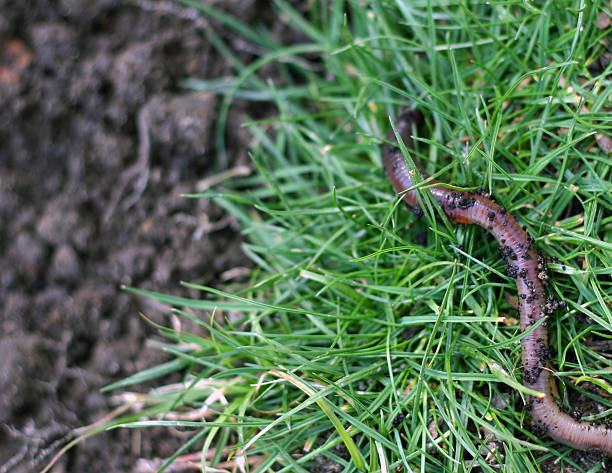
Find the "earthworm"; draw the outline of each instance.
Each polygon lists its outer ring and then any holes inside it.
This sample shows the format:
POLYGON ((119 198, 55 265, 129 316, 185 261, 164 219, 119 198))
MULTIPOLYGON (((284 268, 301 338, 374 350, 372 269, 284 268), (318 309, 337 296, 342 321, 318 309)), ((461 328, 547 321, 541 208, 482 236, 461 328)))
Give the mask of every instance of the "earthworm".
MULTIPOLYGON (((546 433, 560 443, 582 450, 598 449, 612 456, 612 430, 604 425, 578 421, 561 410, 554 397, 557 393, 556 386, 550 374, 548 336, 547 330, 548 318, 556 309, 566 305, 546 296, 547 280, 546 260, 534 250, 534 240, 507 210, 489 198, 484 191, 471 192, 454 190, 444 186, 433 180, 429 180, 427 189, 451 222, 480 225, 493 235, 499 244, 500 253, 506 262, 506 274, 514 280, 517 284, 521 332, 533 329, 521 338, 522 354, 522 380, 525 387, 540 392, 540 396, 528 396, 526 405, 531 414, 537 431, 546 433)), ((422 179, 427 179, 417 166, 416 172, 409 170, 392 129, 386 139, 393 144, 383 144, 382 153, 384 166, 395 191, 402 194, 403 201, 418 215, 422 214, 422 209, 426 202, 416 189, 412 189, 418 181, 414 178, 418 172, 422 179)), ((417 109, 407 109, 400 117, 397 123, 397 131, 408 150, 414 145, 410 133, 423 122, 423 116, 417 109)))

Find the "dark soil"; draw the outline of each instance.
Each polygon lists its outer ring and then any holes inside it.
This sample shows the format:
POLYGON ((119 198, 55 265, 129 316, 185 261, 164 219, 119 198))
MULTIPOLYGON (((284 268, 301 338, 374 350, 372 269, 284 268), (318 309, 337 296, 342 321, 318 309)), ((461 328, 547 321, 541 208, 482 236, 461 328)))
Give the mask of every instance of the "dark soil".
MULTIPOLYGON (((216 286, 229 280, 248 262, 239 249, 240 239, 233 221, 208 200, 182 198, 180 194, 197 190, 199 181, 219 171, 211 142, 218 103, 216 96, 190 92, 176 86, 184 77, 213 78, 234 73, 206 39, 201 28, 213 28, 239 50, 238 38, 175 1, 33 0, 28 2, 0 1, 0 267, 0 473, 40 471, 77 428, 96 422, 115 407, 99 388, 164 360, 163 355, 145 345, 155 330, 138 316, 139 311, 167 325, 167 309, 119 290, 121 283, 172 294, 193 295, 178 285, 182 279, 216 286)), ((147 466, 138 459, 168 458, 183 440, 168 430, 117 430, 92 437, 66 453, 53 471, 145 471, 147 466)), ((248 136, 239 125, 250 111, 240 102, 232 108, 228 136, 231 167, 247 163, 248 136)), ((262 8, 253 0, 210 2, 248 22, 261 20, 262 8)))

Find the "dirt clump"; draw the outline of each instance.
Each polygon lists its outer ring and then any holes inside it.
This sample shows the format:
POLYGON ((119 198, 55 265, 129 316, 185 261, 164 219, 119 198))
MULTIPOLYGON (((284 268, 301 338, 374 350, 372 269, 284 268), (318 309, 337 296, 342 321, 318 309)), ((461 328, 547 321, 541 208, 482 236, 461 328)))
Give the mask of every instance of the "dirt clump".
MULTIPOLYGON (((213 138, 218 101, 214 95, 180 89, 179 80, 186 77, 213 78, 233 74, 230 65, 216 53, 202 32, 202 26, 214 27, 228 42, 237 41, 220 26, 175 1, 39 0, 24 3, 0 0, 0 261, 0 387, 0 473, 39 471, 76 428, 90 424, 111 410, 110 396, 99 393, 101 387, 163 360, 163 355, 144 346, 154 330, 137 316, 141 311, 165 324, 166 311, 150 301, 136 298, 120 290, 121 284, 181 295, 191 295, 177 284, 181 280, 216 285, 225 271, 247 265, 233 221, 209 200, 182 198, 180 194, 194 191, 198 181, 218 171, 213 138)), ((163 428, 137 431, 117 429, 89 439, 68 452, 60 461, 58 471, 132 471, 142 458, 168 458, 184 440, 163 428)), ((247 135, 239 129, 227 133, 231 166, 247 164, 247 135)), ((256 1, 215 3, 248 23, 254 18, 256 1)), ((230 121, 237 123, 246 115, 246 105, 238 103, 232 107, 230 121)))

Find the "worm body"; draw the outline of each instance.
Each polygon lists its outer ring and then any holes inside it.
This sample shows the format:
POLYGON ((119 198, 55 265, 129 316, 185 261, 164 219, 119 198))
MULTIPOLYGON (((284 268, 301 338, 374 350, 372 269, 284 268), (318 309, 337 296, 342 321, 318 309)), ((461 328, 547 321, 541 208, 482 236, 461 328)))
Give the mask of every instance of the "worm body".
MULTIPOLYGON (((526 331, 539 321, 545 319, 521 340, 522 347, 523 385, 541 393, 541 396, 529 396, 527 406, 538 430, 543 431, 559 442, 581 450, 598 449, 612 456, 612 430, 604 425, 578 421, 563 412, 553 397, 556 387, 550 375, 547 318, 554 310, 563 305, 546 295, 547 271, 545 259, 536 253, 533 239, 506 210, 479 192, 455 191, 438 184, 428 189, 451 222, 475 224, 485 228, 498 241, 501 255, 507 263, 506 272, 517 283, 521 331, 526 331)), ((421 204, 416 190, 405 191, 415 185, 414 173, 408 169, 400 149, 390 144, 385 144, 382 149, 383 161, 387 174, 396 192, 403 193, 403 199, 417 214, 422 213, 421 204)), ((407 148, 412 148, 411 131, 423 121, 421 113, 411 109, 403 113, 397 122, 397 130, 407 148)), ((387 138, 391 142, 397 142, 392 130, 387 138)))

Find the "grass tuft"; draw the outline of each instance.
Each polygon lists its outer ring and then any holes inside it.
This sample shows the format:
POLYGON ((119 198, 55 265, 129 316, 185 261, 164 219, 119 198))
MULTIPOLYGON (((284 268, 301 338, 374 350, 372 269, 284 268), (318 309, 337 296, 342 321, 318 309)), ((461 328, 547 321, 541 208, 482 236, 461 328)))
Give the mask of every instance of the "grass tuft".
POLYGON ((244 238, 243 250, 254 263, 249 284, 231 292, 185 283, 202 294, 197 300, 126 288, 137 295, 153 297, 201 326, 206 336, 159 327, 167 341, 155 343, 174 359, 107 387, 115 389, 179 372, 184 382, 135 396, 134 413, 115 423, 129 427, 169 426, 195 429, 173 462, 185 461, 184 452, 195 452, 202 471, 296 472, 319 471, 535 472, 541 462, 554 461, 585 471, 568 456, 570 449, 530 432, 520 381, 520 337, 516 312, 506 298, 516 293, 514 282, 506 276, 495 243, 479 228, 441 223, 434 213, 418 221, 400 205, 381 168, 380 145, 401 106, 420 107, 427 119, 428 133, 418 137, 414 158, 441 181, 464 186, 487 188, 534 235, 538 249, 556 262, 550 265, 551 293, 568 303, 568 310, 553 317, 549 328, 558 382, 612 409, 610 358, 588 340, 609 341, 612 328, 612 168, 610 158, 597 146, 598 135, 611 135, 611 65, 600 71, 590 67, 609 46, 612 29, 598 30, 597 20, 605 1, 491 2, 314 0, 299 9, 284 0, 273 1, 276 15, 300 42, 284 45, 263 25, 247 25, 201 2, 182 0, 223 25, 203 32, 235 68, 235 77, 207 80, 188 78, 182 85, 194 90, 213 91, 221 97, 216 145, 222 174, 228 162, 224 138, 229 108, 235 99, 275 104, 277 116, 245 124, 252 133, 252 173, 223 174, 214 187, 188 197, 212 199, 239 222, 244 238), (226 29, 252 43, 260 55, 246 64, 224 41, 226 29))

